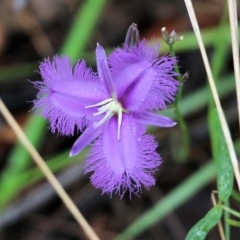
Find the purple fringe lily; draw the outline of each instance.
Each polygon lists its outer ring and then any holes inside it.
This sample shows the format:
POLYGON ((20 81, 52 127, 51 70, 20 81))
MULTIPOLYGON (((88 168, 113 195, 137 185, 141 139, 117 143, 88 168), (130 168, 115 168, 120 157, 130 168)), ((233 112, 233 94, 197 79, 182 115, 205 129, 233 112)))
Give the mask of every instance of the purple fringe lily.
POLYGON ((125 43, 122 49, 115 49, 108 58, 103 48, 98 43, 96 50, 97 74, 87 67, 84 61, 79 61, 73 66, 68 57, 55 56, 52 62, 47 59, 40 65, 40 72, 44 81, 33 83, 40 90, 33 106, 49 121, 51 131, 66 135, 73 135, 75 128, 82 132, 70 151, 70 156, 76 155, 92 143, 92 147, 85 164, 85 173, 92 172, 91 181, 94 186, 101 189, 103 193, 117 193, 122 197, 126 190, 137 195, 143 185, 146 189, 155 184, 154 173, 161 163, 161 158, 156 151, 157 145, 152 135, 146 134, 146 126, 151 125, 161 127, 171 127, 177 124, 169 118, 155 113, 152 111, 165 109, 167 104, 174 101, 178 88, 179 82, 175 80, 176 74, 172 68, 177 62, 176 58, 168 56, 158 57, 160 44, 150 45, 144 40, 130 44, 125 43))

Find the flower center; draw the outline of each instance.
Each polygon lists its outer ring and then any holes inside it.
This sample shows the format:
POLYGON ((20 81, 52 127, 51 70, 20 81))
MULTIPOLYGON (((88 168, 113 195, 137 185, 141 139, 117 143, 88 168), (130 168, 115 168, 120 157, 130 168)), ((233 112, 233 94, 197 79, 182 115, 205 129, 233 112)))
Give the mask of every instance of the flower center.
POLYGON ((123 112, 127 112, 128 111, 124 109, 121 104, 117 99, 112 98, 108 98, 98 103, 93 105, 85 106, 85 108, 88 108, 99 107, 97 112, 92 115, 96 116, 105 113, 105 116, 99 121, 94 123, 94 127, 96 127, 96 128, 100 126, 107 121, 113 116, 116 114, 117 116, 118 114, 118 124, 117 135, 117 139, 120 140, 120 132, 122 121, 122 114, 123 112))

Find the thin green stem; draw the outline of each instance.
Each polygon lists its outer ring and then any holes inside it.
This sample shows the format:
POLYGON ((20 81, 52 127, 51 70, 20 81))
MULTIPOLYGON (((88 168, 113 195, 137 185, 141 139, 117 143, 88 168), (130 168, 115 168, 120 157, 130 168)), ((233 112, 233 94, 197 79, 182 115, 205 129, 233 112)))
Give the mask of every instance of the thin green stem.
POLYGON ((190 140, 188 128, 186 123, 178 107, 176 107, 175 110, 176 119, 177 119, 179 125, 183 135, 183 139, 180 153, 179 158, 181 160, 185 160, 189 154, 190 148, 190 140))
POLYGON ((231 197, 240 203, 240 195, 237 191, 233 189, 232 194, 231 192, 231 197))
MULTIPOLYGON (((177 119, 179 126, 183 135, 183 139, 181 148, 179 156, 179 159, 182 161, 186 159, 189 154, 190 148, 190 140, 188 128, 186 123, 179 109, 178 104, 181 98, 182 94, 182 88, 183 86, 182 82, 182 78, 177 64, 175 64, 174 67, 175 72, 179 74, 178 75, 177 78, 180 83, 179 90, 178 90, 175 102, 174 101, 176 119, 177 119)), ((171 56, 175 57, 175 53, 174 51, 173 44, 169 44, 169 51, 171 55, 171 56)))
MULTIPOLYGON (((224 229, 226 240, 230 240, 230 225, 226 222, 225 221, 224 228, 224 229)), ((230 217, 230 215, 228 211, 224 211, 224 219, 229 219, 230 217)), ((225 206, 227 206, 229 209, 229 201, 228 199, 224 202, 225 206)))
MULTIPOLYGON (((182 94, 182 89, 183 85, 181 84, 180 85, 176 98, 176 99, 174 104, 177 109, 178 103, 180 101, 182 94)), ((182 78, 180 73, 179 68, 177 64, 175 64, 174 67, 175 72, 179 74, 177 77, 178 81, 181 83, 182 83, 182 78)), ((175 57, 176 56, 175 53, 173 46, 173 44, 169 44, 168 47, 169 45, 169 51, 171 55, 171 56, 175 57)))
POLYGON ((230 209, 230 208, 223 205, 222 206, 221 205, 222 209, 237 217, 240 218, 240 213, 234 210, 230 209))

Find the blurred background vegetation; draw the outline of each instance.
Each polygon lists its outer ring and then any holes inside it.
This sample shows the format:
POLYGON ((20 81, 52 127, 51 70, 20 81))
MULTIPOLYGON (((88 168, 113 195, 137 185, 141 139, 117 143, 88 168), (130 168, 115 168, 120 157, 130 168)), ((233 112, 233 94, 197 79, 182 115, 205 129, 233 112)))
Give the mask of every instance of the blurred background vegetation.
MULTIPOLYGON (((57 176, 59 180, 101 239, 106 240, 115 238, 124 239, 130 235, 132 239, 151 240, 159 239, 166 240, 183 240, 187 232, 212 206, 210 195, 216 188, 216 174, 210 137, 211 130, 208 126, 208 109, 210 94, 202 61, 184 3, 178 0, 120 0, 40 0, 0 0, 0 96, 37 149, 57 176), (183 85, 183 95, 179 108, 187 123, 190 135, 190 144, 189 153, 182 156, 182 134, 178 126, 171 129, 163 129, 149 128, 159 143, 159 152, 164 160, 160 168, 156 173, 157 184, 149 190, 144 189, 140 198, 134 195, 130 201, 128 194, 121 200, 115 195, 111 198, 92 187, 89 181, 89 175, 83 175, 83 162, 88 150, 88 148, 76 157, 68 158, 69 149, 79 134, 71 138, 51 134, 44 119, 31 113, 32 106, 31 101, 36 98, 36 90, 29 81, 40 80, 38 65, 44 58, 59 54, 69 55, 73 61, 83 57, 95 69, 95 49, 97 41, 109 51, 122 44, 128 27, 133 22, 137 22, 142 38, 161 40, 161 54, 168 53, 168 46, 161 38, 161 28, 165 26, 170 33, 173 29, 185 39, 175 44, 174 48, 179 59, 180 73, 189 72, 189 77, 183 85)), ((14 133, 0 115, 0 239, 5 240, 86 239, 82 231, 72 218, 34 163, 28 153, 18 142, 14 133)), ((240 149, 237 110, 231 53, 231 40, 225 1, 221 0, 210 0, 198 1, 193 2, 217 83, 218 89, 236 148, 238 155, 240 149)), ((230 203, 235 210, 240 210, 239 203, 240 196, 233 191, 230 203)), ((231 228, 231 239, 238 239, 240 229, 231 228)), ((218 231, 215 229, 209 233, 208 239, 219 239, 218 231)), ((172 107, 163 113, 174 118, 172 107)))

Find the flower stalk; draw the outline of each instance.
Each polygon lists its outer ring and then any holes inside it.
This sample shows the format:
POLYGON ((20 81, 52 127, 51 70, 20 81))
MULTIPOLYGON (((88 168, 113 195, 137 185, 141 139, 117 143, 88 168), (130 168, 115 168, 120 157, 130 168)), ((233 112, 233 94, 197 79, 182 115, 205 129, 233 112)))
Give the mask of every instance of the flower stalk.
MULTIPOLYGON (((183 117, 179 109, 178 104, 181 98, 182 94, 183 82, 183 78, 180 73, 179 68, 177 63, 175 63, 174 66, 174 71, 178 74, 176 77, 180 84, 177 92, 175 102, 174 100, 174 104, 175 110, 174 108, 175 115, 182 133, 183 138, 182 145, 180 150, 179 159, 182 161, 186 160, 189 154, 190 148, 190 137, 188 128, 186 122, 183 117)), ((173 46, 176 41, 180 41, 183 40, 183 37, 177 35, 175 31, 172 31, 169 35, 165 27, 162 30, 163 37, 169 48, 169 52, 172 57, 176 57, 175 53, 174 48, 173 46)))

